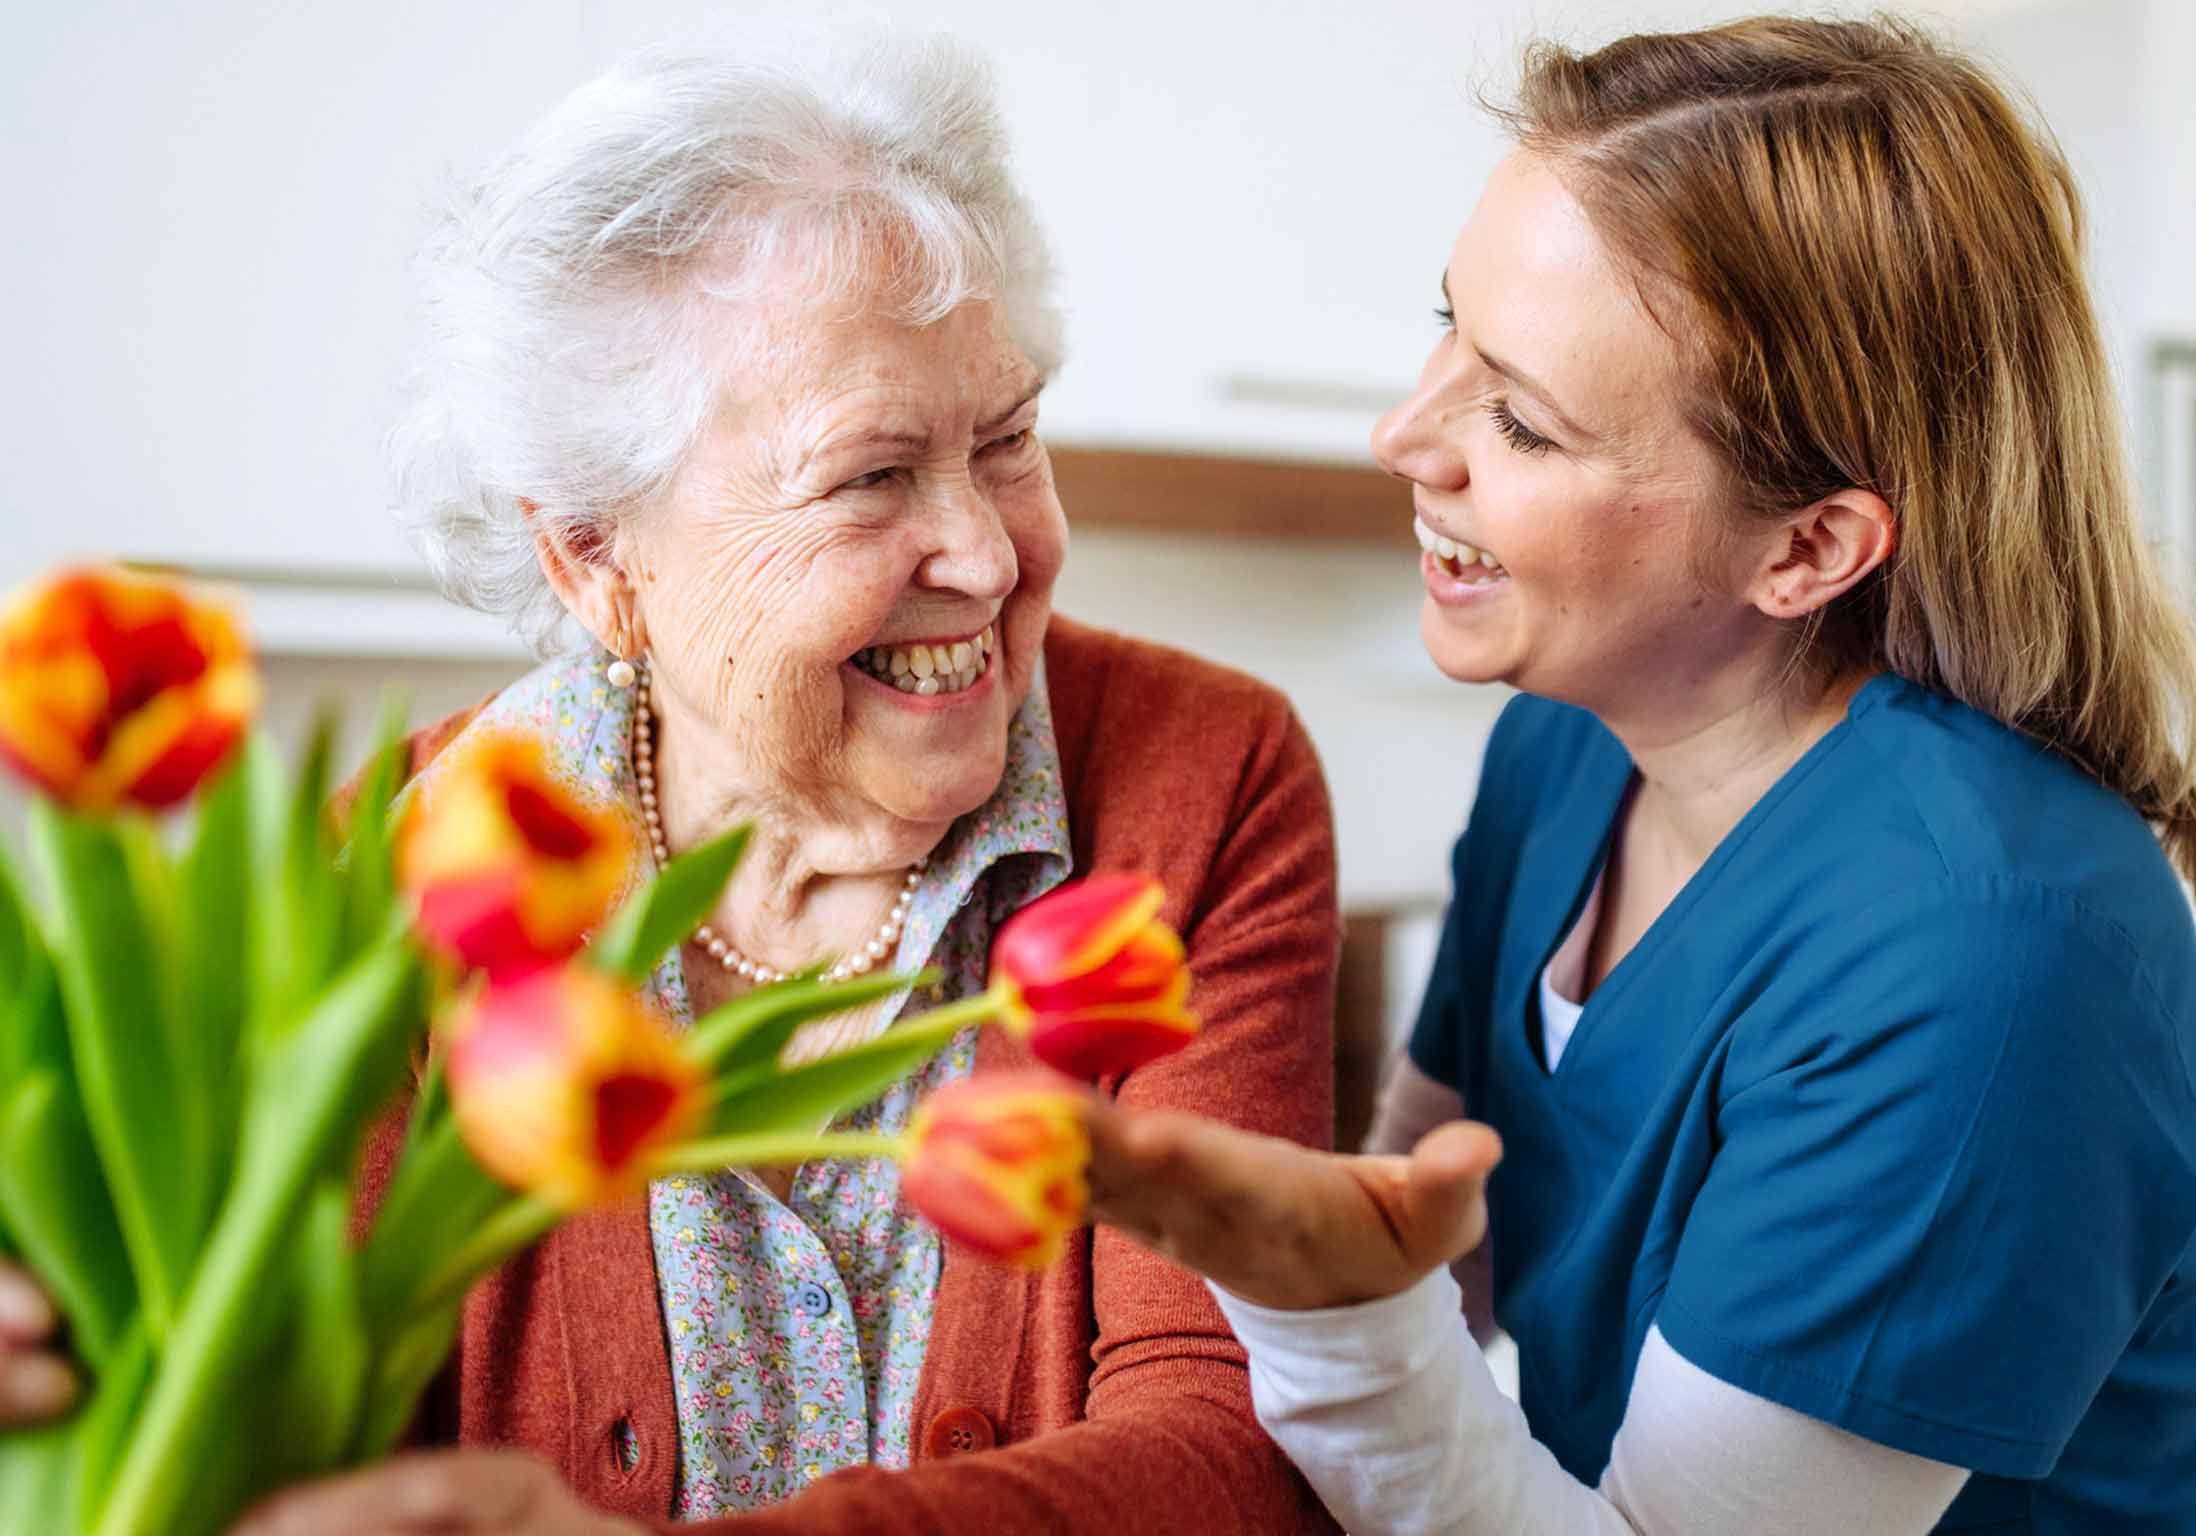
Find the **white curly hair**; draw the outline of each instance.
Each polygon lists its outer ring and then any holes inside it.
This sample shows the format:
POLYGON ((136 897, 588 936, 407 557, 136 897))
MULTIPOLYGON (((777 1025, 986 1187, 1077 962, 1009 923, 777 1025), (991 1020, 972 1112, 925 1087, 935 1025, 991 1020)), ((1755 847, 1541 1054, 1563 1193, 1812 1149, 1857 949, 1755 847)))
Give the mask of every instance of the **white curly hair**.
POLYGON ((972 298, 998 301, 1016 343, 1046 378, 1059 366, 1062 330, 1044 238, 1006 170, 1006 142, 987 65, 978 54, 945 38, 780 32, 734 44, 647 48, 562 100, 477 180, 452 191, 421 249, 425 341, 391 445, 398 509, 447 596, 505 619, 539 652, 559 643, 565 618, 533 554, 533 523, 544 518, 599 538, 667 487, 696 439, 714 398, 703 313, 712 301, 757 296, 746 278, 794 261, 826 293, 875 282, 877 251, 890 250, 890 293, 875 295, 911 324, 931 323, 972 298))

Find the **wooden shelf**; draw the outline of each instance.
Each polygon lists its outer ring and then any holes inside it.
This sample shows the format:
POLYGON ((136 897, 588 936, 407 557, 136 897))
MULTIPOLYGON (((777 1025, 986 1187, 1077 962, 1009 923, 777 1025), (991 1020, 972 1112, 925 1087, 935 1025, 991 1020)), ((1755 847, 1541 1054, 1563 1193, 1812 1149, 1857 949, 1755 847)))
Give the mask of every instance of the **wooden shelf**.
POLYGON ((1366 542, 1390 545, 1413 545, 1410 486, 1372 466, 1247 458, 1056 444, 1049 450, 1060 497, 1072 525, 1225 536, 1366 542))

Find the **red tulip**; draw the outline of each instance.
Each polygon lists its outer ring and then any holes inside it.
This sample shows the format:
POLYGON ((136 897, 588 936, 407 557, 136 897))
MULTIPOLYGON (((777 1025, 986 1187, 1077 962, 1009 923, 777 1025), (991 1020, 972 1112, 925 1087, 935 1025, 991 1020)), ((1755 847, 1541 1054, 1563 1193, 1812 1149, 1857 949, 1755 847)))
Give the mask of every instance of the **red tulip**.
POLYGON ((526 734, 486 733, 464 745, 422 782, 398 833, 399 877, 415 903, 418 928, 430 945, 500 983, 563 960, 602 922, 631 873, 633 840, 626 822, 613 808, 586 801, 552 775, 540 742, 526 734))
POLYGON ((469 998, 447 1025, 446 1081, 460 1131, 481 1164, 500 1179, 562 1208, 579 1209, 646 1184, 649 1153, 683 1138, 700 1123, 707 1101, 706 1072, 640 997, 584 966, 540 970, 506 986, 489 985, 469 998))
POLYGON ((1086 1174, 1091 1148, 1082 1113, 1082 1095, 1044 1073, 989 1074, 949 1084, 918 1104, 910 1123, 900 1187, 911 1206, 940 1231, 988 1257, 1028 1268, 1043 1268, 1061 1256, 1067 1234, 1083 1223, 1089 1197, 1086 1174))
POLYGON ((69 570, 19 593, 0 616, 0 758, 54 799, 80 812, 104 812, 124 804, 162 810, 184 800, 230 756, 257 711, 262 691, 237 618, 229 608, 179 582, 111 568, 69 570))
POLYGON ((1001 928, 992 952, 991 991, 1000 999, 1002 1023, 1026 1039, 1040 1061, 1085 1081, 1123 1072, 1184 1047, 1199 1029, 1198 1017, 1187 1005, 1190 981, 1180 937, 1155 918, 1165 894, 1155 881, 1132 875, 1107 875, 1065 885, 1021 910, 1001 928))

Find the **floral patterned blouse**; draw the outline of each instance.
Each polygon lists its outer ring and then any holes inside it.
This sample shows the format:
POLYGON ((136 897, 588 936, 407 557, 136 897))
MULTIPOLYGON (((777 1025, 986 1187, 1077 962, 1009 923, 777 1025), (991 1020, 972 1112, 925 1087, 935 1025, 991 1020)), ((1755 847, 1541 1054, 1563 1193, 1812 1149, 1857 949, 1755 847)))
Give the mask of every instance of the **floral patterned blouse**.
MULTIPOLYGON (((895 1469, 909 1464, 912 1403, 925 1352, 941 1258, 937 1234, 898 1205, 898 1168, 882 1160, 814 1162, 799 1169, 784 1202, 743 1172, 668 1178, 649 1188, 650 1229, 674 1379, 680 1440, 676 1516, 692 1521, 785 1500, 829 1472, 866 1463, 895 1469)), ((991 933, 1006 916, 1067 878, 1072 862, 1055 740, 1042 667, 1010 729, 1005 775, 989 802, 956 822, 925 866, 892 965, 904 972, 934 967, 944 979, 920 996, 924 1008, 983 990, 991 933)), ((548 743, 553 762, 589 793, 627 808, 643 860, 647 846, 629 754, 635 691, 609 685, 606 655, 596 651, 551 661, 503 691, 468 728, 526 729, 548 743)), ((923 1094, 970 1071, 976 1039, 973 1027, 874 1102, 842 1115, 833 1128, 897 1133, 923 1094)), ((657 1003, 684 1026, 693 1020, 679 955, 675 950, 652 980, 657 1003)), ((908 997, 888 1009, 878 1028, 918 999, 908 997)))

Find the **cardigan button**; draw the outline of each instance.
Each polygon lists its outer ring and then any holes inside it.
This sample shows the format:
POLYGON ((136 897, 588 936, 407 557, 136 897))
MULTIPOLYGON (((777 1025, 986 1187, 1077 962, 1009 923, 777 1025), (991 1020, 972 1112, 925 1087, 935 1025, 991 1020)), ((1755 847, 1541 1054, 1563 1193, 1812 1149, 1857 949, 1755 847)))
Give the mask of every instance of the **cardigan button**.
POLYGON ((997 1434, 991 1421, 980 1411, 966 1406, 951 1408, 937 1415, 930 1423, 925 1438, 925 1452, 931 1458, 941 1458, 989 1449, 997 1444, 997 1434))

